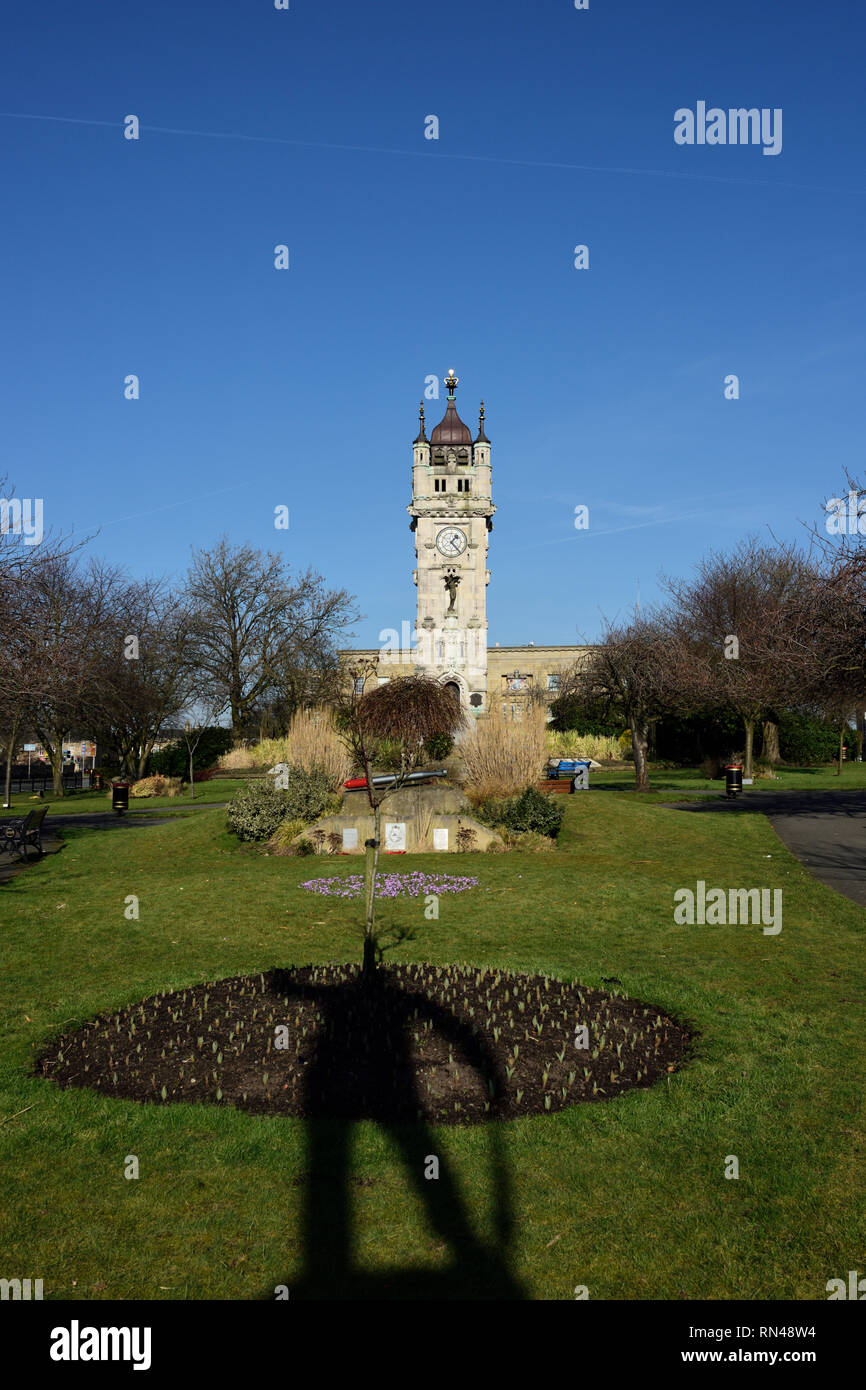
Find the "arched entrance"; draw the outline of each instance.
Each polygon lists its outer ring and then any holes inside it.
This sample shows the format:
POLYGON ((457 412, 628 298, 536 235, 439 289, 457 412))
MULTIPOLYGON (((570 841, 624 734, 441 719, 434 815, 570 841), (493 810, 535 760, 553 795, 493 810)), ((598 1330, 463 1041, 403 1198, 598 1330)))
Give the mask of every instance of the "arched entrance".
POLYGON ((461 689, 457 682, 452 680, 445 683, 444 687, 458 704, 461 702, 461 689))

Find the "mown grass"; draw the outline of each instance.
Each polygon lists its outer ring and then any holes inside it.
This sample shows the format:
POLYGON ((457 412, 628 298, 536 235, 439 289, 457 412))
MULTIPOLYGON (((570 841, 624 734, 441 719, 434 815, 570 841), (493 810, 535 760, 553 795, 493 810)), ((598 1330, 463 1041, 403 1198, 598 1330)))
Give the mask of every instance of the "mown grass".
MULTIPOLYGON (((743 795, 747 797, 754 793, 811 790, 866 790, 866 763, 844 762, 841 776, 837 775, 835 764, 804 767, 781 765, 776 770, 776 779, 755 779, 753 785, 744 789, 743 795)), ((657 792, 713 790, 723 794, 725 790, 725 779, 712 779, 705 777, 698 768, 670 768, 650 764, 650 795, 657 792)), ((635 777, 633 766, 608 769, 604 767, 590 773, 590 786, 634 789, 635 777)))
MULTIPOLYGON (((28 793, 14 793, 11 798, 10 811, 0 811, 0 817, 25 814, 35 807, 48 806, 50 814, 58 815, 91 814, 111 811, 111 792, 107 789, 101 791, 76 791, 60 797, 47 790, 40 799, 28 793)), ((196 806, 228 801, 239 788, 246 785, 247 778, 219 778, 194 785, 194 795, 190 797, 188 786, 179 797, 165 796, 129 799, 130 812, 153 809, 181 810, 192 804, 196 806)))
MULTIPOLYGON (((440 900, 438 921, 424 918, 424 899, 382 902, 382 925, 414 932, 392 958, 480 963, 547 972, 596 986, 615 976, 618 990, 662 1007, 692 1025, 696 1035, 691 1063, 664 1084, 603 1103, 499 1125, 496 1133, 512 1188, 511 1273, 527 1298, 570 1299, 579 1283, 596 1299, 826 1299, 825 1282, 861 1265, 864 1246, 864 910, 817 883, 784 849, 762 815, 698 817, 617 792, 570 796, 560 848, 552 855, 403 856, 399 869, 444 867, 481 878, 477 891, 440 900), (672 893, 700 878, 720 887, 783 887, 783 931, 773 938, 756 927, 675 926, 672 893), (723 1177, 728 1155, 739 1158, 739 1180, 723 1177)), ((360 957, 360 904, 311 895, 298 887, 305 878, 356 870, 358 861, 269 858, 242 848, 223 830, 223 813, 202 811, 188 818, 124 833, 70 828, 65 849, 0 888, 3 985, 0 1153, 4 1182, 0 1235, 3 1276, 44 1278, 46 1298, 258 1298, 299 1279, 304 1265, 309 1128, 304 1121, 263 1119, 212 1107, 136 1105, 32 1078, 32 1061, 45 1039, 95 1014, 162 990, 282 964, 360 957), (139 920, 124 918, 125 898, 139 897, 139 920), (139 1179, 123 1177, 128 1154, 139 1159, 139 1179)), ((355 1127, 349 1184, 354 1262, 366 1272, 446 1270, 451 1259, 388 1135, 371 1123, 355 1127)), ((479 1239, 493 1238, 492 1130, 435 1129, 432 1151, 449 1169, 479 1239)), ((427 1202, 439 1201, 437 1183, 428 1183, 427 1202)), ((485 1294, 481 1269, 473 1292, 485 1294)))

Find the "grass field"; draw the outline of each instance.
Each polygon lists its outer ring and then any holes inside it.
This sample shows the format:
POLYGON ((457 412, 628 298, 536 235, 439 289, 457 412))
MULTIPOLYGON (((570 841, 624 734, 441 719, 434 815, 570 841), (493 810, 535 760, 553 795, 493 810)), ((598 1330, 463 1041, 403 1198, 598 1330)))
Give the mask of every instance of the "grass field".
MULTIPOLYGON (((42 798, 35 798, 27 793, 14 793, 11 798, 11 810, 0 815, 22 815, 37 806, 47 805, 50 809, 49 814, 58 815, 90 814, 111 811, 111 795, 108 789, 101 791, 78 791, 61 797, 47 791, 42 798)), ((237 790, 246 784, 246 779, 234 778, 218 778, 195 785, 194 796, 190 797, 188 787, 181 796, 169 797, 130 798, 130 812, 153 809, 182 810, 186 807, 228 801, 237 790)))
MULTIPOLYGON (((864 910, 817 883, 784 849, 761 814, 707 817, 684 814, 634 794, 595 792, 566 798, 566 822, 557 853, 401 857, 399 869, 441 867, 479 875, 479 889, 440 902, 438 921, 425 919, 423 899, 382 902, 382 922, 414 933, 390 958, 481 963, 549 973, 597 987, 616 976, 619 991, 660 1006, 696 1032, 692 1061, 663 1084, 606 1102, 487 1127, 436 1129, 428 1135, 479 1243, 490 1242, 506 1186, 511 1220, 505 1259, 517 1290, 527 1298, 571 1299, 581 1283, 593 1299, 826 1299, 825 1282, 861 1266, 866 1240, 864 1156, 864 910), (721 887, 782 887, 785 925, 777 937, 757 927, 674 926, 673 891, 701 879, 721 887), (739 1180, 723 1176, 729 1155, 739 1158, 739 1180)), ((4 1276, 43 1278, 46 1298, 253 1299, 294 1284, 313 1261, 340 1289, 342 1204, 351 1215, 350 1259, 371 1281, 395 1270, 394 1297, 449 1269, 454 1251, 424 1205, 444 1201, 445 1184, 423 1183, 403 1165, 393 1137, 370 1123, 353 1128, 347 1185, 309 1182, 311 1133, 305 1121, 263 1119, 216 1107, 137 1105, 33 1079, 29 1070, 43 1040, 94 1015, 162 990, 269 967, 360 956, 359 904, 305 893, 303 879, 357 868, 353 861, 262 857, 224 833, 222 811, 202 812, 121 835, 82 827, 66 830, 67 848, 0 888, 3 1047, 0 1101, 0 1162, 5 1179, 0 1234, 4 1276), (139 920, 123 916, 129 894, 140 898, 139 920), (139 1161, 139 1179, 123 1177, 129 1154, 139 1161)), ((466 1242, 450 1288, 481 1297, 494 1286, 483 1259, 473 1264, 466 1242)))

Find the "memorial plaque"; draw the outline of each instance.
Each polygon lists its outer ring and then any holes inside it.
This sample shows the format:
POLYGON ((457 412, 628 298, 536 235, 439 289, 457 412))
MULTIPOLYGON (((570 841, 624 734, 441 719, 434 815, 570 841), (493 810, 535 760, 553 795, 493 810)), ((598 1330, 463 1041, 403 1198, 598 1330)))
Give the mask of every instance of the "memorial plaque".
POLYGON ((344 851, 354 850, 358 848, 358 830, 355 828, 344 828, 342 832, 342 846, 344 851))
POLYGON ((435 851, 447 851, 448 847, 449 833, 448 828, 434 828, 433 833, 433 846, 435 851))
POLYGON ((385 838, 384 849, 394 851, 405 851, 406 847, 406 823, 385 823, 385 838))

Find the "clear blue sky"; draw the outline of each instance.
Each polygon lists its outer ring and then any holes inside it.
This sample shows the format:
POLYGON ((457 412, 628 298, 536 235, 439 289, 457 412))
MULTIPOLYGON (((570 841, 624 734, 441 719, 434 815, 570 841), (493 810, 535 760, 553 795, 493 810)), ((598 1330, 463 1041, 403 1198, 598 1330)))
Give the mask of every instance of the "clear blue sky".
POLYGON ((413 546, 406 513, 412 443, 425 377, 456 368, 460 412, 473 428, 484 396, 497 502, 489 594, 490 643, 569 642, 596 637, 602 622, 656 596, 659 570, 686 571, 709 546, 728 547, 749 531, 793 537, 843 485, 845 468, 864 474, 866 138, 863 109, 866 21, 862 2, 592 0, 584 13, 567 0, 529 3, 293 0, 285 13, 266 0, 162 1, 135 6, 49 1, 6 13, 2 56, 3 342, 0 463, 22 496, 43 496, 47 526, 102 529, 92 548, 143 573, 181 574, 191 550, 220 536, 280 550, 359 596, 358 646, 414 615, 413 546), (783 152, 766 157, 759 146, 677 146, 673 112, 701 101, 721 107, 783 108, 783 152), (140 375, 141 400, 123 400, 126 374, 140 375), (122 139, 123 117, 140 117, 140 141, 122 139), (290 270, 273 269, 275 244, 290 246, 290 270), (573 269, 575 244, 590 246, 590 270, 573 269), (590 531, 574 530, 575 505, 590 506, 590 531), (277 504, 290 507, 290 531, 272 529, 277 504), (740 400, 724 400, 726 374, 740 376, 740 400), (424 140, 424 116, 439 116, 440 140, 424 140))

